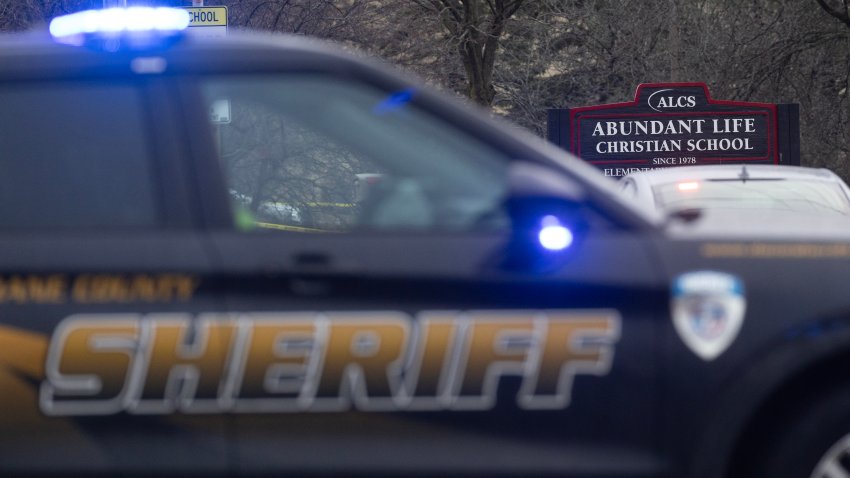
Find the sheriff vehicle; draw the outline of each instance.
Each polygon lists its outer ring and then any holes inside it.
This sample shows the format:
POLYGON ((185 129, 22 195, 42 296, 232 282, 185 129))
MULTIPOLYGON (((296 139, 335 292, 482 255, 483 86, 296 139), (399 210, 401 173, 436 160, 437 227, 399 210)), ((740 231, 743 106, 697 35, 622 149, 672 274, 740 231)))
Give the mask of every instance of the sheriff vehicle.
POLYGON ((388 68, 306 39, 244 34, 197 38, 184 33, 189 19, 183 10, 133 8, 79 13, 53 20, 48 31, 0 39, 0 416, 0 476, 251 476, 357 475, 361 476, 846 477, 850 435, 850 234, 769 236, 730 233, 712 240, 690 231, 697 214, 663 216, 631 206, 597 170, 534 138, 471 110, 388 68), (381 179, 367 189, 354 187, 364 171, 381 179))

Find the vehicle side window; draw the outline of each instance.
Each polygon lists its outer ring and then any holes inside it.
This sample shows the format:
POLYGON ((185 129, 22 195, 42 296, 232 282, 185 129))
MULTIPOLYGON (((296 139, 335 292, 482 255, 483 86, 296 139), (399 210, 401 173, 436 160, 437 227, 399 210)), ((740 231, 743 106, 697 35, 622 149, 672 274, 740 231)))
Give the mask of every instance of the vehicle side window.
POLYGON ((415 90, 387 93, 367 84, 341 80, 318 74, 287 75, 219 78, 206 81, 202 90, 212 113, 220 156, 228 185, 235 223, 243 229, 270 229, 292 231, 346 231, 354 229, 421 229, 463 230, 506 227, 507 221, 501 212, 509 160, 496 149, 461 132, 415 105, 415 90))
POLYGON ((71 228, 134 227, 155 224, 159 219, 155 200, 148 132, 143 121, 143 101, 136 87, 111 83, 81 82, 42 83, 23 83, 0 84, 0 218, 0 230, 52 228, 71 228))

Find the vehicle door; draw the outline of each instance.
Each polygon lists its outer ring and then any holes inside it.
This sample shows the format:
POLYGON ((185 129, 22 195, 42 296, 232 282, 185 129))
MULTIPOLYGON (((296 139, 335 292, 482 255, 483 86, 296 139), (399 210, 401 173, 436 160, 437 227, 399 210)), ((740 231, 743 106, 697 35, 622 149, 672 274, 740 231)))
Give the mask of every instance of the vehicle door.
POLYGON ((139 78, 129 73, 102 78, 91 73, 43 79, 25 78, 0 82, 0 233, 0 441, 0 475, 29 476, 41 473, 132 473, 142 476, 162 471, 224 471, 226 450, 221 417, 192 415, 216 392, 205 377, 218 365, 218 341, 228 330, 196 327, 196 315, 216 309, 208 281, 209 261, 193 226, 173 111, 164 97, 160 80, 139 78), (167 410, 171 415, 151 416, 167 410))
POLYGON ((221 409, 234 414, 236 470, 240 472, 279 471, 323 473, 548 473, 617 476, 659 474, 657 431, 659 387, 657 329, 667 318, 666 287, 657 276, 642 227, 620 217, 592 186, 541 158, 538 150, 516 139, 509 127, 498 128, 420 88, 367 70, 342 69, 326 59, 271 72, 199 73, 181 80, 186 111, 212 112, 211 118, 189 117, 187 124, 213 123, 209 136, 191 135, 199 171, 204 171, 208 226, 228 307, 239 324, 221 409))

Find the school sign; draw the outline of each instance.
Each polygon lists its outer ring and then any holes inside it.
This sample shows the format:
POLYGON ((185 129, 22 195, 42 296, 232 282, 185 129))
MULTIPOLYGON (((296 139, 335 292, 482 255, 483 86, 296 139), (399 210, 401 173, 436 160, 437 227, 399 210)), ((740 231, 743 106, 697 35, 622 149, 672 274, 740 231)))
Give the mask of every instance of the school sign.
POLYGON ((621 176, 634 171, 673 166, 722 163, 799 164, 799 105, 789 105, 713 100, 704 83, 640 84, 632 102, 552 110, 548 112, 549 139, 564 148, 601 169, 606 176, 621 176))
POLYGON ((189 13, 190 21, 188 26, 190 34, 201 36, 212 36, 219 37, 227 35, 228 19, 227 8, 224 6, 214 6, 212 7, 183 7, 189 13))

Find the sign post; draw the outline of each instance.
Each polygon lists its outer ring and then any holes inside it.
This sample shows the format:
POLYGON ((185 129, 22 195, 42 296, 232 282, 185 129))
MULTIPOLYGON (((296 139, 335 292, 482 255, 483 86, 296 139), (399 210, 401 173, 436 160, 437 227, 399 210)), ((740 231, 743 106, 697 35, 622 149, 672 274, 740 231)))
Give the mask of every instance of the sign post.
POLYGON ((710 164, 799 164, 799 106, 714 100, 704 83, 640 84, 632 102, 552 110, 548 110, 548 136, 551 141, 601 169, 606 176, 620 176, 636 171, 675 166, 710 164))

